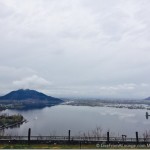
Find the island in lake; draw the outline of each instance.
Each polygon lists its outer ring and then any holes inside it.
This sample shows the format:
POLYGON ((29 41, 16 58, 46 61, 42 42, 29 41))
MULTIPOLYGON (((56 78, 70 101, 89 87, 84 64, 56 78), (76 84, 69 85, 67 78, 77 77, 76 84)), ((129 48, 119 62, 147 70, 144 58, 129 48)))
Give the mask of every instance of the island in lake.
POLYGON ((0 114, 0 129, 2 129, 16 126, 17 125, 21 124, 26 121, 23 116, 19 114, 15 115, 2 114, 1 116, 0 114))

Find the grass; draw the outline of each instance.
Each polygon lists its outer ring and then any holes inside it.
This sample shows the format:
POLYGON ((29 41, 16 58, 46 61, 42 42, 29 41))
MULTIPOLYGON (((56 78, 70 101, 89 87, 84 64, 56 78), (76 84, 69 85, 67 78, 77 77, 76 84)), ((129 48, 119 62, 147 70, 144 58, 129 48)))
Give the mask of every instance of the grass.
MULTIPOLYGON (((0 149, 80 149, 80 145, 78 144, 79 145, 75 144, 77 145, 63 144, 31 144, 33 145, 23 144, 24 145, 20 144, 0 144, 0 149)), ((111 145, 106 145, 102 147, 96 147, 96 145, 94 144, 82 144, 81 147, 83 149, 102 149, 100 148, 105 149, 138 149, 136 148, 141 149, 145 149, 149 148, 143 145, 137 147, 135 146, 131 146, 131 145, 129 146, 125 145, 127 146, 118 145, 112 146, 114 145, 109 146, 111 145)))

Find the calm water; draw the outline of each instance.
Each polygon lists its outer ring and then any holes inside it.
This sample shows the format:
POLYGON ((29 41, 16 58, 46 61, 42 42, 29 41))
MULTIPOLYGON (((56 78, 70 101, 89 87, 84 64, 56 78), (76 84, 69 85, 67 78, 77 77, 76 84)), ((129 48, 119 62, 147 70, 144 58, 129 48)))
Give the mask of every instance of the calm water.
POLYGON ((100 126, 103 130, 103 134, 109 130, 117 136, 120 135, 125 134, 129 137, 135 137, 135 132, 138 131, 141 136, 145 130, 150 130, 150 120, 146 120, 145 115, 146 110, 139 110, 121 109, 117 108, 99 107, 77 106, 58 105, 60 106, 48 107, 41 109, 24 111, 10 110, 6 110, 2 113, 16 114, 21 113, 28 121, 29 122, 25 123, 18 128, 9 129, 5 130, 5 134, 18 135, 27 135, 28 129, 29 128, 31 128, 31 134, 34 135, 67 135, 69 129, 71 130, 71 134, 74 135, 78 135, 82 133, 90 131, 90 132, 100 126))

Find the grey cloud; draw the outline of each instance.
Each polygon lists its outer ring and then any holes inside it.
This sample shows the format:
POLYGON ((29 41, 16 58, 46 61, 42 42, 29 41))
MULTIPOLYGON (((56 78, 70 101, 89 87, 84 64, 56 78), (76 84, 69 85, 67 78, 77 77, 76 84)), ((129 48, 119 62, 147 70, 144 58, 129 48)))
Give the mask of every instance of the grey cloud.
POLYGON ((10 16, 14 13, 13 9, 12 9, 0 1, 0 20, 3 19, 4 19, 10 16))
POLYGON ((0 57, 1 63, 0 72, 1 94, 11 89, 24 87, 33 88, 39 88, 49 94, 63 96, 78 96, 83 95, 97 97, 104 96, 115 97, 127 97, 127 95, 131 97, 147 97, 149 94, 149 86, 150 82, 149 77, 150 69, 149 65, 150 61, 149 40, 150 35, 149 32, 150 28, 149 9, 150 4, 149 0, 125 0, 127 1, 119 0, 94 0, 77 0, 73 1, 67 0, 29 0, 22 2, 18 0, 0 0, 0 7, 4 7, 0 11, 2 16, 0 16, 0 57), (131 83, 137 84, 134 86, 126 86, 123 84, 129 84, 131 83), (99 91, 102 87, 110 90, 105 90, 99 91), (45 84, 52 81, 53 85, 45 84))

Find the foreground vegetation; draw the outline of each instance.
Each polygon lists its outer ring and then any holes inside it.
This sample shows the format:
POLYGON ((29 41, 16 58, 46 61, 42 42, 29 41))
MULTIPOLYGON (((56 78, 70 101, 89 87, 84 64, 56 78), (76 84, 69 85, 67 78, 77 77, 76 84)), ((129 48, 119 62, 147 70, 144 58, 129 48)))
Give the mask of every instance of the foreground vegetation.
POLYGON ((19 114, 15 115, 11 115, 11 116, 8 114, 3 114, 1 115, 0 116, 0 127, 5 127, 18 123, 22 122, 24 120, 23 116, 19 114))
POLYGON ((140 146, 132 145, 124 145, 126 146, 120 145, 105 145, 101 146, 97 144, 96 145, 94 144, 81 144, 83 145, 77 144, 73 145, 69 144, 34 144, 30 145, 26 144, 0 144, 0 149, 146 149, 150 148, 144 145, 138 145, 140 146))

